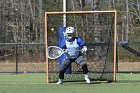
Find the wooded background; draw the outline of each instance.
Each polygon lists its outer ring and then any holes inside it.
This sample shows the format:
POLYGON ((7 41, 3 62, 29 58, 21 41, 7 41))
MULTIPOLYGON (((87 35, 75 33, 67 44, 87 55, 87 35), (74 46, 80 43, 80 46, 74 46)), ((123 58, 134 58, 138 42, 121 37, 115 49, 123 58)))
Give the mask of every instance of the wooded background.
MULTIPOLYGON (((43 44, 44 42, 44 13, 50 11, 63 11, 63 0, 0 0, 0 42, 1 44, 6 43, 38 43, 43 44)), ((134 46, 136 51, 140 51, 140 0, 66 0, 67 2, 67 11, 88 11, 113 10, 117 10, 117 14, 118 20, 117 24, 118 38, 117 37, 118 42, 130 42, 130 44, 134 46)), ((121 55, 122 54, 123 54, 121 50, 120 52, 120 58, 127 60, 126 56, 130 58, 133 54, 129 53, 130 52, 125 52, 125 55, 121 55)), ((139 61, 139 57, 135 60, 139 61)))
MULTIPOLYGON (((43 43, 44 41, 44 12, 51 11, 63 11, 63 0, 1 0, 0 3, 0 34, 0 42, 26 42, 38 42, 43 43)), ((103 10, 117 10, 118 18, 118 30, 121 35, 119 35, 119 39, 122 41, 128 40, 130 37, 128 36, 137 35, 139 35, 134 33, 139 33, 140 23, 140 0, 67 0, 67 11, 81 11, 87 10, 85 11, 103 10)))

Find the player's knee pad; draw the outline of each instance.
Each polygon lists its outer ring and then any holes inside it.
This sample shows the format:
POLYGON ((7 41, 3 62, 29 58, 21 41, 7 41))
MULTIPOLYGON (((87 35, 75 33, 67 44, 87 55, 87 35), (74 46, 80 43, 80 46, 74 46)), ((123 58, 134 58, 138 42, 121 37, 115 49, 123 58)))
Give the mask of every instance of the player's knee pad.
POLYGON ((59 71, 65 71, 63 70, 67 67, 66 66, 65 64, 62 64, 59 69, 59 71))
POLYGON ((62 64, 60 66, 59 71, 65 71, 70 64, 70 61, 68 60, 64 60, 62 64))
POLYGON ((76 59, 76 63, 80 65, 82 67, 85 63, 85 62, 82 56, 80 56, 76 59))

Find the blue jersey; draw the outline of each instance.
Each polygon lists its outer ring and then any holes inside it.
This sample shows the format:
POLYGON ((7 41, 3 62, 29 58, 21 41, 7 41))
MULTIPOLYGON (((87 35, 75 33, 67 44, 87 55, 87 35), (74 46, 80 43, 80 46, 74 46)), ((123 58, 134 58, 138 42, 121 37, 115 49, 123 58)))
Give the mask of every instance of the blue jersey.
POLYGON ((61 46, 63 46, 60 48, 67 49, 68 53, 65 54, 68 59, 73 59, 77 58, 80 54, 80 50, 79 52, 80 48, 82 48, 85 44, 85 42, 83 40, 78 37, 73 37, 73 40, 70 42, 66 40, 64 40, 61 42, 61 46))

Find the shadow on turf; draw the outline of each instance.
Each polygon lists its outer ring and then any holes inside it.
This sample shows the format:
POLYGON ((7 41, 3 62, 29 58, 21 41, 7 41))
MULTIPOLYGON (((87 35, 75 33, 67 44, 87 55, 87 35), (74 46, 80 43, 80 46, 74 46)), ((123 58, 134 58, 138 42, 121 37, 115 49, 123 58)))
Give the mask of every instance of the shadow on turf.
MULTIPOLYGON (((126 83, 140 83, 140 80, 120 80, 116 81, 116 83, 121 83, 119 84, 123 83, 121 84, 126 83)), ((108 83, 112 83, 114 82, 101 81, 91 81, 91 83, 89 85, 92 84, 97 84, 108 83)), ((85 82, 73 82, 73 84, 87 84, 88 85, 87 83, 85 82)))
POLYGON ((117 81, 115 82, 117 83, 140 83, 140 80, 119 80, 117 81))
MULTIPOLYGON (((69 83, 73 84, 87 84, 88 85, 87 83, 86 82, 86 81, 79 82, 75 82, 69 81, 70 82, 67 81, 63 82, 69 84, 67 83, 71 84, 69 83)), ((97 84, 106 83, 110 83, 107 81, 91 81, 91 83, 89 85, 92 84, 97 84)))

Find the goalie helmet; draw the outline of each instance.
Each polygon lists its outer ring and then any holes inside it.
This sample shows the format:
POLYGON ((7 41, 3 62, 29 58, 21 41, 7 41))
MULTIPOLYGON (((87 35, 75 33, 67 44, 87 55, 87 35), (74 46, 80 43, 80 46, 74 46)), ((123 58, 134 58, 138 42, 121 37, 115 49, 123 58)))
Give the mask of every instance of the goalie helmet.
POLYGON ((74 35, 74 27, 67 27, 66 30, 65 34, 66 34, 67 39, 71 39, 74 35))

